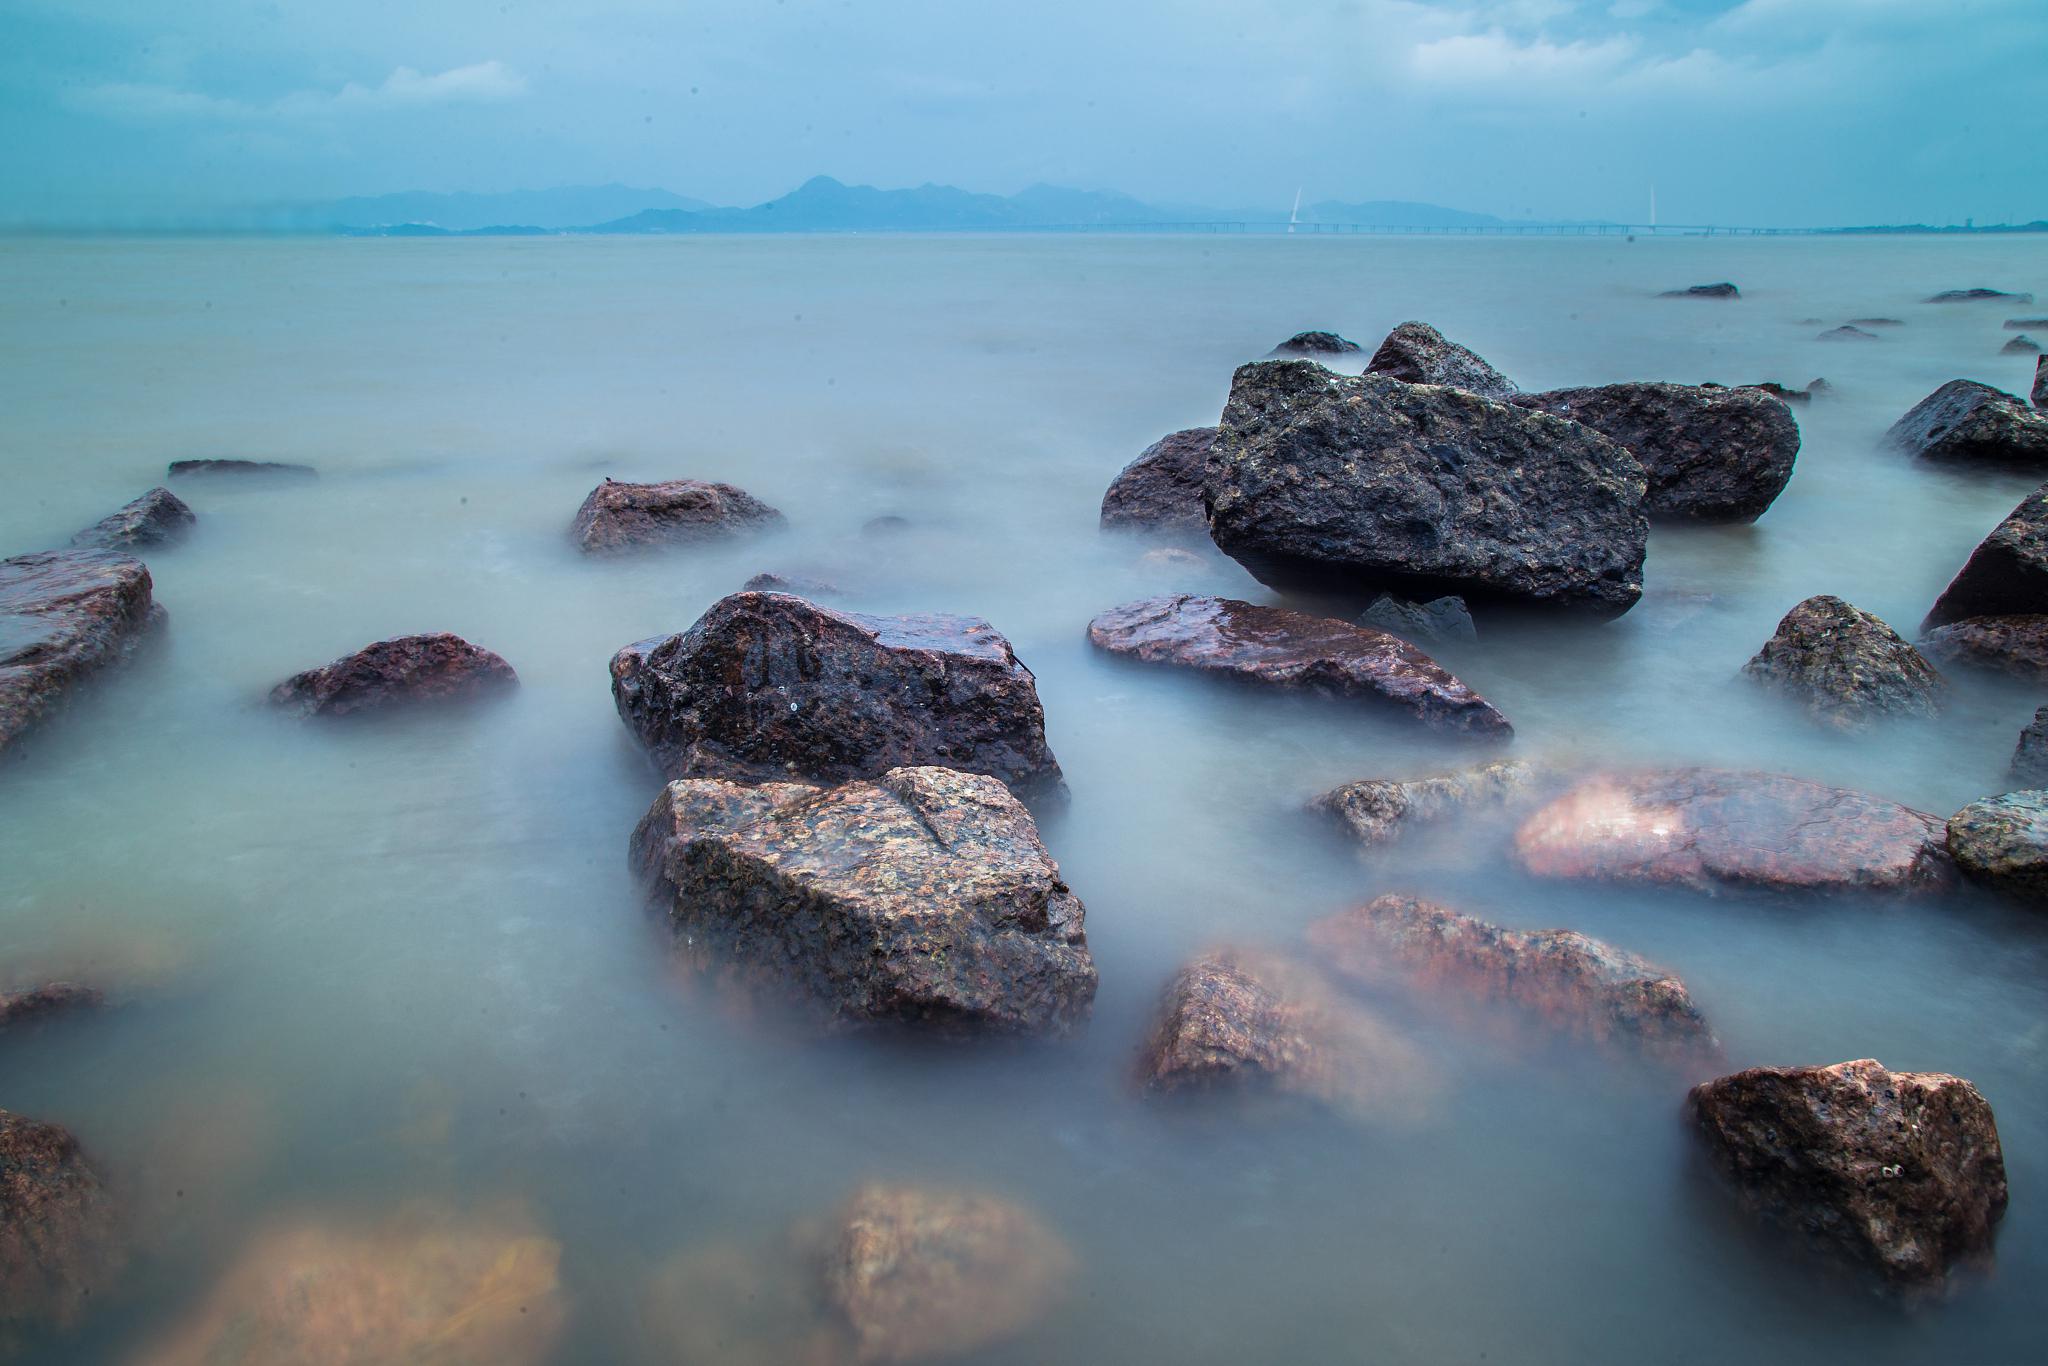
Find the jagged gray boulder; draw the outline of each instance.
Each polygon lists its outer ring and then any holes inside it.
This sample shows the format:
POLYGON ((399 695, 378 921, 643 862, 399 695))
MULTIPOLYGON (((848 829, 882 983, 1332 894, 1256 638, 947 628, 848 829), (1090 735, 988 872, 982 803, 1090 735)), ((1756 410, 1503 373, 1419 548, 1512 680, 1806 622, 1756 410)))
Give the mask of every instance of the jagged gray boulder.
POLYGON ((1475 352, 1448 339, 1427 323, 1412 321, 1397 326, 1383 341, 1366 366, 1367 373, 1383 374, 1407 383, 1447 385, 1486 397, 1504 400, 1520 392, 1517 385, 1475 352))
POLYGON ((1944 680, 1922 654, 1877 617, 1833 596, 1820 595, 1801 601, 1784 616, 1773 636, 1742 670, 1747 676, 1799 702, 1814 721, 1843 730, 1859 730, 1886 716, 1931 715, 1939 708, 1944 680))
POLYGON ((1990 464, 2028 467, 2048 465, 2048 418, 2013 395, 1978 382, 1959 379, 1948 382, 1910 410, 1889 429, 1886 439, 1894 446, 1925 459, 1942 462, 1990 464))
POLYGON ((1438 643, 1469 643, 1477 640, 1476 628, 1469 610, 1462 599, 1454 595, 1419 603, 1381 593, 1358 619, 1360 625, 1384 631, 1419 645, 1438 643))

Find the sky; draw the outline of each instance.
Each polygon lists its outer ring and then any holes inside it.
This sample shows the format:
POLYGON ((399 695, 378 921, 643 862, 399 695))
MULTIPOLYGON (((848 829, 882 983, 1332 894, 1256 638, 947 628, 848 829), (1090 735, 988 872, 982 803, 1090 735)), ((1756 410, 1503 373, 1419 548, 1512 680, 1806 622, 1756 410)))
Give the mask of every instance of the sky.
POLYGON ((1027 0, 557 0, 0 0, 0 223, 308 201, 403 190, 504 190, 620 181, 738 205, 770 199, 815 174, 888 187, 934 182, 1004 193, 1038 182, 1126 192, 1154 202, 1231 207, 1404 198, 1515 217, 1645 220, 1654 184, 1661 222, 1791 226, 2048 219, 2048 0, 1027 0))

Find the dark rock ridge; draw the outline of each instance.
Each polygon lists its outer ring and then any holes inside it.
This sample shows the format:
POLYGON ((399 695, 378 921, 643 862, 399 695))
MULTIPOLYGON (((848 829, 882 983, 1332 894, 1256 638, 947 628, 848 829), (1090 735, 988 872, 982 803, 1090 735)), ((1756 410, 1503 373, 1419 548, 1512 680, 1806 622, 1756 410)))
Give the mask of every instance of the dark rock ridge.
POLYGON ((376 642, 324 666, 299 673, 277 685, 270 694, 270 703, 308 715, 340 716, 416 704, 472 701, 516 687, 518 675, 502 657, 446 632, 401 637, 376 642))
POLYGON ((1886 716, 1935 714, 1941 701, 1944 681, 1924 656, 1880 619, 1834 596, 1819 595, 1800 602, 1783 617, 1774 635, 1743 668, 1744 674, 1800 703, 1814 721, 1843 730, 1859 730, 1886 716))
POLYGON ((1790 479, 1800 444, 1799 428, 1785 404, 1755 390, 1640 382, 1551 391, 1519 397, 1516 403, 1559 415, 1590 427, 1628 449, 1642 465, 1646 480, 1644 507, 1652 517, 1697 520, 1754 520, 1769 507, 1790 479))
POLYGON ((1877 1272, 1891 1287, 1912 1292, 1941 1286, 1953 1265, 1989 1257, 2008 1196, 2002 1152, 1991 1107, 1969 1082, 1947 1074, 1890 1072, 1870 1058, 1822 1067, 1758 1067, 1695 1086, 1687 1108, 1714 1164, 1731 1180, 1739 1198, 1756 1216, 1827 1253, 1877 1272))
POLYGON ((2048 416, 2030 409, 2021 399, 1984 384, 1960 379, 1948 382, 1910 410, 1889 429, 1886 439, 1893 445, 1927 460, 2029 466, 2048 464, 2048 416))
POLYGON ((830 788, 782 782, 753 786, 717 779, 686 779, 665 787, 632 837, 632 860, 692 963, 749 991, 792 997, 828 1028, 906 1021, 942 1032, 1063 1034, 1087 1018, 1097 977, 1086 943, 1082 902, 1066 886, 1024 808, 996 778, 933 767, 908 767, 830 788))
POLYGON ((2035 903, 2048 902, 2048 791, 2030 789, 1998 795, 1968 804, 1950 818, 1947 827, 1947 850, 1968 877, 2019 899, 2035 903))
POLYGON ((104 1002, 103 993, 96 988, 71 982, 51 982, 39 986, 0 992, 0 1030, 39 1023, 51 1016, 101 1006, 104 1002))
POLYGON ((2010 765, 2010 773, 2013 780, 2020 788, 2033 789, 2048 787, 2048 705, 2037 709, 2033 720, 2021 731, 2010 765))
POLYGON ((1383 375, 1340 376, 1308 362, 1262 362, 1239 368, 1205 477, 1204 496, 1216 545, 1270 586, 1368 601, 1382 591, 1422 600, 1454 592, 1472 603, 1519 603, 1612 618, 1639 599, 1647 531, 1642 467, 1627 450, 1585 426, 1445 387, 1409 384, 1383 375))
POLYGON ((1923 636, 1918 645, 1926 657, 1942 664, 1994 669, 2032 682, 2048 683, 2048 615, 1998 615, 1968 618, 1934 628, 1923 636))
POLYGON ((79 532, 72 538, 72 545, 120 551, 136 547, 171 544, 183 538, 196 521, 195 515, 187 505, 166 489, 156 488, 125 505, 93 526, 79 532))
POLYGON ((1137 601, 1106 611, 1089 623, 1088 638, 1095 647, 1144 662, 1214 673, 1266 688, 1395 706, 1439 730, 1507 735, 1513 728, 1497 710, 1419 649, 1388 633, 1294 611, 1205 596, 1183 594, 1137 601))
POLYGON ((163 610, 153 602, 151 576, 141 560, 104 551, 80 549, 37 553, 0 561, 0 752, 56 709, 74 687, 92 676, 126 661, 147 633, 164 619, 163 610))
POLYGON ((1669 1062, 1688 1063, 1719 1055, 1719 1044, 1681 980, 1640 958, 1578 932, 1560 929, 1529 931, 1508 929, 1417 899, 1391 895, 1313 923, 1306 934, 1318 961, 1331 971, 1370 987, 1394 983, 1406 986, 1440 1007, 1454 994, 1480 1004, 1512 1007, 1565 1036, 1630 1048, 1669 1062))
POLYGON ((753 530, 784 525, 782 513, 734 485, 689 479, 646 484, 621 483, 608 478, 585 498, 572 524, 572 537, 585 553, 605 553, 648 546, 714 540, 753 530))
POLYGON ((1678 885, 1700 890, 1919 892, 1953 883, 1940 819, 1883 799, 1786 776, 1691 768, 1589 778, 1530 816, 1516 833, 1515 854, 1524 868, 1536 876, 1582 880, 1678 885))
POLYGON ((1842 325, 1818 334, 1816 339, 1824 341, 1846 341, 1879 340, 1877 334, 1852 325, 1842 325))
POLYGON ((2003 299, 2019 303, 2033 303, 2034 295, 2026 292, 2010 292, 1987 288, 1976 288, 1947 290, 1929 297, 1925 302, 1938 303, 1982 301, 2003 299))
POLYGON ((69 1326, 84 1311, 95 1288, 103 1287, 119 1264, 114 1239, 115 1210, 95 1169, 72 1134, 59 1126, 0 1111, 0 1340, 34 1323, 69 1326))
POLYGON ((1294 335, 1274 348, 1268 357, 1309 357, 1318 355, 1356 353, 1364 350, 1358 344, 1330 331, 1306 331, 1294 335))
POLYGON ((1363 848, 1374 848, 1392 842, 1415 825, 1431 823, 1477 806, 1500 806, 1535 784, 1535 770, 1524 761, 1500 761, 1460 772, 1406 780, 1375 778, 1344 784, 1310 800, 1309 809, 1328 816, 1363 848))
POLYGON ((1207 520, 1202 501, 1203 475, 1218 429, 1209 427, 1175 431, 1147 448, 1114 479, 1102 499, 1099 524, 1104 528, 1131 528, 1207 534, 1207 520))
POLYGON ((317 478, 319 473, 314 467, 292 463, 239 459, 202 458, 173 461, 168 465, 169 477, 228 476, 305 480, 317 478))
POLYGON ((1035 679, 994 626, 978 618, 935 614, 882 617, 839 611, 784 594, 740 593, 723 599, 682 635, 640 642, 617 653, 610 666, 618 712, 668 777, 715 776, 750 781, 797 778, 828 782, 877 777, 900 766, 937 765, 996 776, 1028 801, 1064 793, 1061 769, 1047 745, 1035 679))
POLYGON ((1731 282, 1718 282, 1665 291, 1658 297, 1671 298, 1726 299, 1740 298, 1738 287, 1731 282))
POLYGON ((1413 384, 1444 385, 1497 400, 1506 400, 1519 392, 1518 386, 1473 351, 1446 339, 1433 326, 1412 320, 1398 325, 1383 341, 1366 366, 1366 371, 1413 384))
POLYGON ((2019 354, 2038 355, 2042 353, 2043 347, 2026 334, 2022 333, 2007 340, 2000 349, 2002 354, 2019 354))
POLYGON ((1469 643, 1477 640, 1476 626, 1464 601, 1455 595, 1440 597, 1424 604, 1381 593, 1357 619, 1360 626, 1387 632, 1418 645, 1443 642, 1469 643))
POLYGON ((1923 629, 1975 617, 2048 614, 2048 485, 2024 498, 1974 551, 1931 608, 1923 624, 1923 629))

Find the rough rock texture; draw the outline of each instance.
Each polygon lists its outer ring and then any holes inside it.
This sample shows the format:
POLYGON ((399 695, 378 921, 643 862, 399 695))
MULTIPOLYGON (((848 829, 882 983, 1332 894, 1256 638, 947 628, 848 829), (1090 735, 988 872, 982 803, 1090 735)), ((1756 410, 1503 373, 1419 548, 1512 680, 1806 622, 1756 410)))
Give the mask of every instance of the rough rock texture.
POLYGON ((1974 616, 1927 631, 1918 644, 1925 657, 1948 666, 1971 666, 1998 670, 2029 681, 2048 682, 2048 615, 1974 616))
POLYGON ((1059 766, 1047 745, 1035 680, 999 632, 979 618, 934 614, 881 617, 836 611, 787 594, 740 593, 723 599, 682 635, 640 642, 621 651, 610 663, 617 711, 669 777, 720 776, 751 780, 799 778, 833 782, 929 763, 997 776, 1028 800, 1065 792, 1059 766))
POLYGON ((2036 410, 2048 410, 2048 356, 2044 356, 2037 360, 2035 374, 2031 391, 2031 400, 2036 410))
POLYGON ((1629 450, 1642 465, 1646 479, 1645 508, 1653 517, 1692 520, 1754 520, 1768 508, 1790 480, 1800 444, 1800 431, 1786 404, 1758 391, 1650 382, 1636 382, 1550 391, 1518 397, 1519 404, 1559 415, 1593 428, 1629 450))
POLYGON ((1477 641, 1477 631, 1471 615, 1462 598, 1452 595, 1420 603, 1381 593, 1358 619, 1359 626, 1384 631, 1415 644, 1477 641))
POLYGON ((1390 843, 1414 825, 1431 822, 1479 806, 1496 806, 1529 789, 1535 781, 1535 770, 1524 761, 1501 761, 1458 772, 1415 779, 1368 779, 1342 785, 1311 800, 1310 809, 1327 815, 1363 847, 1371 848, 1390 843))
POLYGON ((1875 1271, 1896 1288, 1908 1291, 1939 1287, 1953 1265, 1990 1256, 1995 1228, 2008 1200, 2002 1153, 1991 1108, 1969 1082, 1946 1074, 1891 1072, 1867 1058, 1828 1067, 1756 1067, 1698 1085, 1689 1094, 1688 1110, 1714 1162, 1732 1180, 1739 1198, 1759 1217, 1833 1254, 1875 1271))
POLYGON ((2020 334, 2007 340, 2000 348, 2001 354, 2041 355, 2043 347, 2026 334, 2020 334))
POLYGON ((163 621, 163 610, 153 603, 150 572, 140 560, 99 550, 68 550, 31 554, 0 561, 0 752, 59 705, 74 686, 100 671, 126 661, 150 629, 163 621))
POLYGON ((1877 617, 1833 596, 1821 595, 1804 600, 1789 611, 1760 651, 1744 667, 1744 674, 1798 701, 1815 721, 1842 730, 1859 730, 1886 716, 1935 714, 1942 698, 1944 680, 1922 654, 1877 617))
POLYGON ((1739 298, 1739 289, 1731 282, 1718 282, 1665 291, 1659 297, 1672 298, 1732 299, 1739 298))
POLYGON ((1026 810, 997 779, 940 768, 916 766, 827 789, 779 782, 753 787, 711 778, 674 782, 659 796, 633 836, 631 859, 696 964, 741 987, 794 997, 830 1028, 901 1020, 944 1031, 1061 1034, 1088 1016, 1097 975, 1085 941, 1083 904, 1068 890, 1026 810))
POLYGON ((2048 705, 2037 709, 2034 719, 2021 731, 2010 765, 2010 776, 2019 787, 2033 789, 2048 787, 2048 705))
POLYGON ((557 1278, 561 1247, 517 1207, 462 1217, 436 1206, 420 1205, 366 1226, 346 1221, 303 1220, 279 1225, 254 1239, 191 1318, 140 1360, 143 1366, 367 1366, 383 1362, 438 1366, 537 1366, 551 1360, 567 1318, 567 1301, 557 1278))
POLYGON ((1359 1119, 1411 1121, 1428 1112, 1437 1083, 1419 1051, 1379 1016, 1338 989, 1314 967, 1267 950, 1219 948, 1200 956, 1177 973, 1162 995, 1153 1029, 1141 1052, 1136 1075, 1140 1088, 1155 1094, 1268 1091, 1312 1100, 1359 1119))
POLYGON ((1529 872, 1544 877, 1683 885, 1699 890, 1742 889, 1773 891, 1908 891, 1943 886, 1952 881, 1939 818, 1882 799, 1791 777, 1695 768, 1591 778, 1531 815, 1515 836, 1516 856, 1529 872))
POLYGON ((1363 347, 1331 331, 1306 331, 1294 335, 1276 346, 1269 355, 1273 357, 1300 357, 1361 352, 1363 347))
POLYGON ((1215 544, 1271 586, 1368 600, 1382 590, 1421 600, 1454 592, 1474 603, 1504 601, 1575 610, 1604 618, 1621 614, 1639 598, 1647 530, 1642 467, 1624 448, 1582 425, 1439 386, 1408 384, 1380 374, 1344 377, 1307 362, 1263 362, 1238 369, 1206 475, 1204 494, 1215 544))
POLYGON ((1923 624, 1923 629, 1976 617, 2048 614, 2048 485, 2024 498, 1975 550, 1932 607, 1923 624))
POLYGON ((1385 338, 1366 366, 1367 373, 1381 374, 1411 384, 1445 385, 1496 400, 1506 400, 1519 392, 1518 386, 1470 349, 1450 341, 1429 324, 1413 321, 1400 324, 1385 338))
POLYGON ((98 1006, 104 1003, 103 993, 95 987, 69 982, 52 982, 33 987, 0 992, 0 1030, 37 1023, 52 1015, 98 1006))
POLYGON ((1877 334, 1853 325, 1843 325, 1817 334, 1816 340, 1825 341, 1849 341, 1880 340, 1877 334))
POLYGON ((317 478, 317 469, 302 464, 238 459, 203 458, 172 461, 168 467, 168 476, 173 477, 228 476, 304 480, 317 478))
POLYGON ((270 703, 309 715, 340 716, 413 704, 467 701, 498 694, 517 685, 517 674, 502 657, 446 632, 382 640, 322 667, 302 672, 277 685, 270 694, 270 703))
POLYGON ((68 1325, 79 1317, 94 1290, 105 1286, 119 1266, 114 1239, 115 1211, 99 1177, 73 1135, 64 1128, 0 1111, 0 1347, 15 1333, 33 1323, 68 1325))
POLYGON ((1481 1003, 1511 1006, 1567 1036, 1633 1048, 1668 1062, 1687 1063, 1718 1055, 1719 1044, 1681 981, 1641 958, 1569 929, 1522 931, 1503 928, 1432 903, 1401 896, 1385 896, 1310 925, 1306 936, 1320 963, 1335 972, 1371 987, 1399 981, 1439 1004, 1451 992, 1481 1003))
POLYGON ((1947 828, 1947 847, 1956 864, 1971 878, 2020 899, 2033 902, 2048 902, 2048 791, 2031 789, 2011 792, 1970 803, 1950 818, 1947 828))
POLYGON ((1926 302, 1934 303, 2006 300, 2021 303, 2033 303, 2034 295, 2026 292, 2011 292, 1981 287, 1948 290, 1929 297, 1926 302))
POLYGON ((1100 525, 1105 528, 1134 528, 1207 534, 1207 520, 1202 501, 1203 472, 1218 429, 1206 426, 1174 432, 1154 443, 1123 469, 1109 487, 1101 503, 1100 525))
POLYGON ((1893 445, 1925 459, 1948 462, 2030 466, 2048 464, 2048 416, 2031 409, 2020 398, 1980 383, 1961 379, 1949 381, 1910 410, 1889 429, 1886 439, 1893 445))
POLYGON ((1182 594, 1138 601, 1105 611, 1090 623, 1087 636, 1095 647, 1149 664, 1174 666, 1222 675, 1265 688, 1395 706, 1439 730, 1506 735, 1513 729, 1498 711, 1415 646, 1385 632, 1294 611, 1205 596, 1182 594))
POLYGON ((166 489, 156 488, 125 505, 96 524, 77 533, 71 541, 74 546, 121 550, 137 547, 171 544, 182 538, 197 521, 190 507, 166 489))
POLYGON ((783 525, 786 520, 779 511, 733 485, 688 479, 646 484, 622 483, 608 478, 586 497, 572 524, 572 537, 585 553, 605 553, 655 545, 713 540, 752 530, 783 525))

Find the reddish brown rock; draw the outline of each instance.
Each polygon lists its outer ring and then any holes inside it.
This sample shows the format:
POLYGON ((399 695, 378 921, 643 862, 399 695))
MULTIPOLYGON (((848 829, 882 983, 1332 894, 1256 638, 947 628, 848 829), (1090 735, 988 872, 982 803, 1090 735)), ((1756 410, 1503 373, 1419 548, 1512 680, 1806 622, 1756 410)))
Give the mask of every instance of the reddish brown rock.
POLYGON ((1096 647, 1150 664, 1181 667, 1225 676, 1262 687, 1399 708, 1437 729, 1487 735, 1508 735, 1513 728, 1496 709, 1416 647, 1383 631, 1289 610, 1212 597, 1183 594, 1129 603, 1101 614, 1088 627, 1089 640, 1096 647))
POLYGON ((447 632, 379 641, 327 665, 295 675, 271 690, 270 703, 308 715, 340 716, 415 704, 472 701, 515 688, 518 676, 503 658, 447 632))
POLYGON ((608 478, 585 498, 572 525, 572 537, 585 553, 605 553, 653 545, 706 541, 785 524, 781 512, 733 485, 689 479, 647 484, 621 483, 608 478))
POLYGON ((1520 761, 1501 761, 1464 771, 1409 780, 1369 779, 1342 785, 1311 800, 1309 809, 1328 815, 1363 847, 1374 848, 1393 841, 1413 825, 1433 822, 1474 807, 1502 805, 1516 795, 1527 791, 1536 779, 1531 765, 1520 761))
POLYGON ((151 575, 141 560, 100 550, 78 549, 24 555, 0 562, 0 752, 61 706, 73 689, 96 674, 126 662, 149 632, 163 622, 164 612, 153 602, 151 575))
POLYGON ((72 545, 120 551, 143 546, 168 545, 182 539, 197 520, 190 507, 166 489, 156 488, 129 503, 73 537, 72 545))
POLYGON ((1866 1058, 1825 1067, 1759 1067, 1701 1084, 1690 1092, 1688 1110, 1715 1164, 1732 1180, 1739 1198, 1762 1219, 1852 1263, 1874 1270, 1896 1289, 1917 1291, 1940 1287, 1952 1266, 1989 1257, 2008 1196, 2002 1152, 1991 1108, 1969 1082, 1946 1074, 1892 1072, 1866 1058))
POLYGON ((1681 981, 1642 959, 1589 936, 1566 930, 1523 931, 1506 929, 1412 897, 1383 896, 1370 903, 1314 923, 1306 933, 1320 963, 1343 976, 1373 986, 1395 983, 1426 993, 1435 1004, 1452 992, 1478 1003, 1510 1006, 1567 1036, 1632 1048, 1665 1061, 1689 1063, 1718 1055, 1719 1044, 1681 981))
POLYGON ((1970 666, 2000 671, 2032 682, 2048 682, 2048 615, 1995 615, 1958 620, 1926 632, 1918 644, 1925 657, 1945 665, 1970 666))
POLYGON ((2048 614, 2048 485, 2029 494, 1974 550, 1965 564, 1936 601, 1923 623, 1923 630, 1974 617, 2048 614))
POLYGON ((94 1290, 105 1286, 118 1268, 113 1206, 94 1168, 71 1133, 62 1127, 0 1111, 0 1348, 14 1334, 34 1324, 66 1326, 78 1320, 94 1290))
POLYGON ((1813 721, 1844 731, 1861 730, 1886 717, 1934 715, 1943 697, 1943 680, 1926 658, 1880 619, 1836 597, 1821 594, 1798 603, 1781 620, 1774 635, 1744 667, 1744 674, 1800 704, 1813 721))
POLYGON ((1215 426, 1175 431, 1147 448, 1114 479, 1103 497, 1099 524, 1106 529, 1143 529, 1207 536, 1207 517, 1202 501, 1202 484, 1208 455, 1217 433, 1215 426))
POLYGON ((1911 891, 1950 885, 1954 873, 1943 850, 1943 824, 1938 818, 1880 798, 1786 776, 1692 768, 1590 778, 1531 815, 1516 834, 1515 855, 1527 871, 1543 877, 1683 885, 1699 890, 1823 891, 1911 891))
POLYGON ((104 1001, 103 993, 96 988, 69 982, 52 982, 35 987, 0 992, 0 1030, 38 1023, 52 1015, 101 1005, 104 1001))

